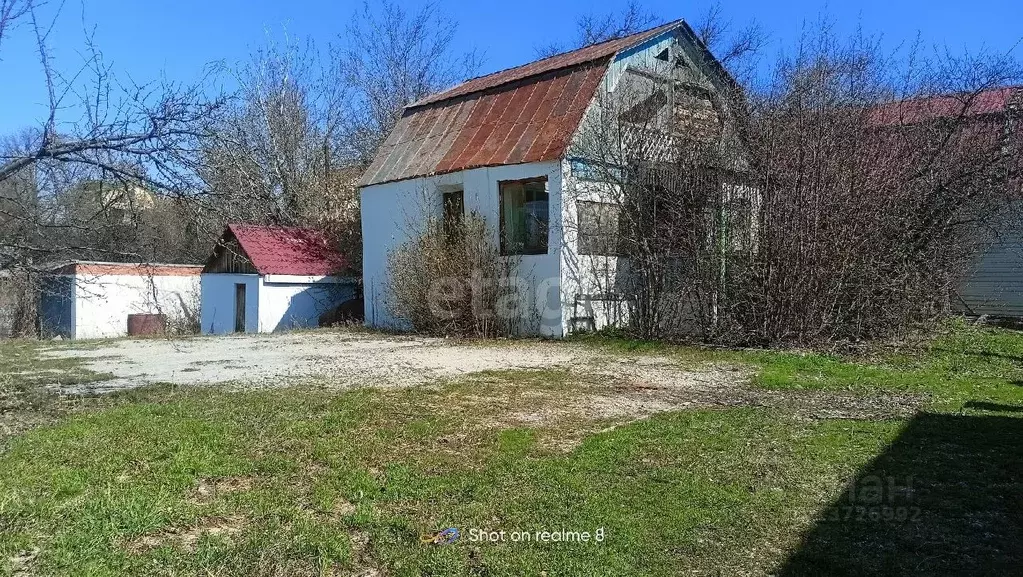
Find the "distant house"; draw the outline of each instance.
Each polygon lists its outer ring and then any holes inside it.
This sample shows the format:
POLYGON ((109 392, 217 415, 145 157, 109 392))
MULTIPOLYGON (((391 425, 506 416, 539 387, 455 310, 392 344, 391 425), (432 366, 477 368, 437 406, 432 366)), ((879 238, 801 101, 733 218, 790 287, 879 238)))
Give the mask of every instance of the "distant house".
MULTIPOLYGON (((983 223, 977 233, 982 247, 951 297, 952 308, 968 315, 1015 318, 1023 318, 1023 215, 1023 208, 1018 204, 1023 195, 1022 184, 1017 181, 1009 184, 1017 190, 1006 190, 1006 198, 1017 204, 997 221, 983 223)), ((962 115, 969 121, 995 130, 1004 143, 1009 146, 1019 142, 1019 130, 1023 129, 1023 85, 989 89, 975 94, 947 95, 894 102, 877 107, 871 120, 879 125, 887 126, 914 125, 962 115)), ((1015 154, 1023 155, 1023 150, 1016 150, 1015 154)))
MULTIPOLYGON (((951 306, 969 315, 1000 317, 1023 318, 1023 218, 1023 207, 1016 205, 1015 209, 1009 212, 998 222, 988 223, 982 233, 986 239, 983 250, 978 254, 958 288, 951 306)), ((1007 132, 1023 130, 1023 87, 1009 87, 985 92, 979 96, 973 114, 993 116, 1003 121, 1007 132)), ((1020 199, 1023 195, 1018 189, 1012 198, 1020 199)), ((1017 154, 1023 155, 1023 150, 1016 150, 1017 154)), ((1022 186, 1018 181, 1014 186, 1022 186)))
POLYGON ((534 289, 521 296, 526 308, 534 308, 541 335, 562 336, 582 327, 600 328, 616 321, 608 311, 619 305, 590 270, 614 270, 616 258, 593 242, 603 221, 616 219, 615 206, 606 198, 587 190, 601 161, 576 150, 589 118, 598 118, 601 102, 624 102, 630 92, 646 95, 622 116, 638 127, 655 124, 657 119, 686 117, 689 138, 708 130, 719 130, 728 113, 726 99, 720 97, 734 82, 683 20, 619 39, 608 41, 474 79, 407 106, 360 182, 363 241, 363 280, 366 323, 374 327, 402 327, 404 321, 394 315, 389 292, 388 255, 411 237, 409 231, 427 215, 448 218, 472 211, 491 222, 502 254, 516 258, 534 289))
POLYGON ((357 279, 347 273, 347 262, 320 232, 310 229, 232 224, 227 227, 202 271, 201 280, 201 333, 206 334, 222 334, 238 332, 266 333, 296 328, 317 326, 319 317, 343 303, 357 297, 358 287, 357 279))
POLYGON ((129 315, 162 315, 165 320, 185 324, 197 316, 197 310, 201 267, 192 265, 75 261, 52 268, 44 278, 39 303, 40 332, 42 337, 60 336, 64 338, 81 339, 119 337, 128 334, 129 315))

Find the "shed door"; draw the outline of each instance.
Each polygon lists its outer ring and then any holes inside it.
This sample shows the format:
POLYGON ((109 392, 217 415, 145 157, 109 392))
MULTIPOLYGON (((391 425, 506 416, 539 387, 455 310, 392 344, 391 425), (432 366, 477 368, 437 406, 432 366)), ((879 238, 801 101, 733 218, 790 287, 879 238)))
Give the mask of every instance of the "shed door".
POLYGON ((245 333, 246 325, 246 317, 245 313, 246 307, 246 284, 240 283, 235 285, 235 332, 245 333))

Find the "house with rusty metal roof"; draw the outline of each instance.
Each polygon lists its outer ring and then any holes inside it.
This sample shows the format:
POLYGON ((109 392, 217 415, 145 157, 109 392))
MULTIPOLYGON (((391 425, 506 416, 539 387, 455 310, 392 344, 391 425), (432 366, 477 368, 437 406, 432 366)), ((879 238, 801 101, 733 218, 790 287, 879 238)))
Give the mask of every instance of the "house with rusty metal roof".
POLYGON ((318 326, 320 318, 358 296, 358 283, 345 258, 321 231, 305 228, 228 224, 202 270, 200 314, 202 334, 253 333, 267 333, 298 328, 318 326))
POLYGON ((517 259, 517 268, 532 287, 521 297, 530 303, 541 322, 534 332, 561 337, 581 326, 596 328, 611 322, 591 305, 601 290, 579 267, 580 256, 613 260, 613 256, 595 250, 590 229, 606 211, 599 202, 568 193, 581 182, 594 179, 592 164, 578 152, 584 127, 605 101, 621 101, 628 90, 642 93, 626 112, 641 123, 673 109, 675 98, 687 98, 692 104, 687 126, 693 134, 719 129, 723 99, 716 96, 735 84, 685 22, 680 20, 642 32, 476 78, 408 105, 360 181, 363 241, 363 280, 366 324, 399 329, 405 322, 393 314, 389 296, 388 255, 408 240, 426 216, 444 217, 471 212, 483 216, 493 229, 502 254, 517 259))

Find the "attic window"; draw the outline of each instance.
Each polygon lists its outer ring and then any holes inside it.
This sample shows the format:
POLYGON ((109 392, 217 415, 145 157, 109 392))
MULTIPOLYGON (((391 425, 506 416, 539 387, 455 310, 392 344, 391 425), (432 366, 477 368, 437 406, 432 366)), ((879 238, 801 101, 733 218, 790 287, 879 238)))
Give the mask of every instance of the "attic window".
POLYGON ((659 53, 654 57, 657 59, 666 62, 670 62, 670 58, 669 49, 665 48, 659 53))

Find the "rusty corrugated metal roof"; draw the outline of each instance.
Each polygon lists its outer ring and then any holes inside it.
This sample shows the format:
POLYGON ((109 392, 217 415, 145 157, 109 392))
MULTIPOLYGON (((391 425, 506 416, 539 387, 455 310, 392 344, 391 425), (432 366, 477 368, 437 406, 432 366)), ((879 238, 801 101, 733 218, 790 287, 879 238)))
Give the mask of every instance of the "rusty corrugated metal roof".
POLYGON ((676 21, 621 38, 603 42, 515 67, 472 79, 449 89, 426 97, 409 106, 413 108, 481 91, 564 68, 568 68, 609 57, 624 49, 643 42, 679 25, 682 21, 676 21))
POLYGON ((680 25, 678 21, 627 37, 602 43, 475 79, 410 105, 379 150, 372 164, 359 183, 364 186, 473 168, 554 160, 562 157, 613 56, 623 50, 641 43, 680 25))

